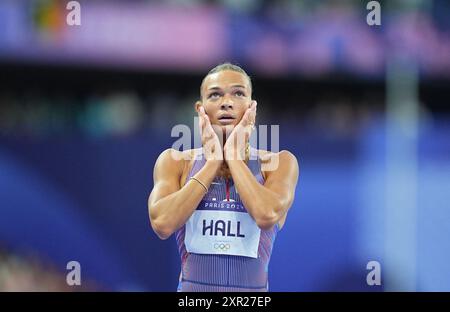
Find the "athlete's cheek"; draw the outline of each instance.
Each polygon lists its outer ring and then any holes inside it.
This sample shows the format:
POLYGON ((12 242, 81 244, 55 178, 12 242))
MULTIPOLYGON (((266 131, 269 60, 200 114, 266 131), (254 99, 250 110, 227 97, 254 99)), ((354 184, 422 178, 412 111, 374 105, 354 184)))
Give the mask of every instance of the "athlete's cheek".
POLYGON ((206 115, 211 119, 211 117, 215 115, 215 112, 214 105, 210 105, 208 102, 204 107, 206 115))

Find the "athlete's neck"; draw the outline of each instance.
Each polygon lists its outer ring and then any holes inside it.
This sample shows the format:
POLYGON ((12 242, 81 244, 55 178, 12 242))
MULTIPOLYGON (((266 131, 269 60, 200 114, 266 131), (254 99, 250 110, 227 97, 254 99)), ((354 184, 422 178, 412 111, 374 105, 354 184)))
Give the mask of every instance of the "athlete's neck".
POLYGON ((229 168, 226 162, 223 162, 218 172, 218 176, 222 177, 226 179, 229 179, 231 177, 231 173, 229 168))
MULTIPOLYGON (((218 176, 228 179, 226 178, 231 178, 231 173, 229 168, 226 162, 223 162, 219 170, 218 175, 218 176)), ((229 135, 229 132, 228 134, 224 131, 222 131, 222 151, 223 149, 223 148, 229 135)), ((248 139, 246 143, 245 158, 245 162, 247 163, 249 158, 249 154, 248 156, 249 150, 249 143, 248 139)))

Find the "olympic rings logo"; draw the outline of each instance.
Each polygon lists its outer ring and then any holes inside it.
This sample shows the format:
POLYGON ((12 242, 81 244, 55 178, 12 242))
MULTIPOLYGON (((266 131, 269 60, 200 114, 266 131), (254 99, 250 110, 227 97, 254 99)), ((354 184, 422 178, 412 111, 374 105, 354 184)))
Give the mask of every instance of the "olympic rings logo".
POLYGON ((214 249, 218 250, 225 251, 229 250, 231 247, 229 243, 215 243, 214 245, 214 249))

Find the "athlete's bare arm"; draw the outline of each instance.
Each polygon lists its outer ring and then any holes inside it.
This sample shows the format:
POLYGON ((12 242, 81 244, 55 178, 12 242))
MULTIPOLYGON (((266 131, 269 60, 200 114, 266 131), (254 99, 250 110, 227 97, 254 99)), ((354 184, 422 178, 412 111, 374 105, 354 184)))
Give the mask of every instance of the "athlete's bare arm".
POLYGON ((276 154, 272 154, 265 156, 270 158, 279 157, 279 163, 276 170, 266 172, 266 179, 263 186, 257 181, 248 167, 242 160, 233 160, 227 162, 229 167, 236 187, 242 201, 247 209, 248 213, 253 217, 258 226, 262 229, 269 229, 284 218, 294 199, 295 191, 299 173, 299 167, 295 156, 291 153, 287 151, 282 151, 276 154))
MULTIPOLYGON (((186 164, 194 155, 191 150, 182 152, 172 149, 168 149, 159 156, 154 167, 154 186, 148 200, 148 208, 151 225, 153 229, 161 239, 166 239, 179 228, 184 225, 195 210, 205 194, 205 189, 200 183, 194 180, 186 181, 182 188, 180 182, 186 164)), ((209 188, 223 162, 222 157, 216 157, 222 154, 218 138, 215 134, 204 111, 199 111, 199 124, 206 161, 205 165, 194 176, 209 188)))
MULTIPOLYGON (((245 148, 239 144, 242 144, 243 140, 237 140, 238 136, 249 136, 255 120, 256 112, 256 101, 246 111, 241 121, 234 129, 227 141, 224 147, 224 156, 241 199, 248 212, 254 219, 258 226, 262 229, 269 229, 277 223, 281 225, 284 221, 286 214, 294 199, 295 191, 299 173, 298 163, 296 157, 291 153, 287 151, 282 151, 278 153, 261 153, 262 159, 270 164, 277 164, 270 170, 265 171, 266 175, 264 185, 261 185, 255 178, 250 170, 241 157, 236 157, 237 153, 245 148)), ((264 162, 261 170, 264 170, 264 162)))
MULTIPOLYGON (((176 157, 180 158, 180 152, 169 148, 160 155, 155 165, 154 172, 154 186, 148 201, 148 206, 151 225, 154 230, 161 239, 166 239, 186 222, 195 210, 205 194, 205 190, 201 184, 194 180, 187 181, 183 187, 180 186, 180 182, 183 171, 185 160, 175 160, 172 154, 176 157)), ((214 178, 219 167, 215 164, 207 161, 204 167, 194 176, 204 183, 208 188, 214 178)))

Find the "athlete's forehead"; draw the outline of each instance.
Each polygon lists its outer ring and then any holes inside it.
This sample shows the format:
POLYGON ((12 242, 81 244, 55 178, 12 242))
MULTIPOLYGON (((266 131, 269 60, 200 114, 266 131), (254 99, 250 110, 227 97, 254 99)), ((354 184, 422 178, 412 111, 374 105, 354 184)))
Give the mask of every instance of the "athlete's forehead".
POLYGON ((245 74, 238 72, 230 70, 223 70, 206 76, 203 82, 202 87, 202 93, 206 92, 210 90, 221 89, 226 89, 236 87, 245 89, 251 92, 251 89, 248 78, 245 74))

